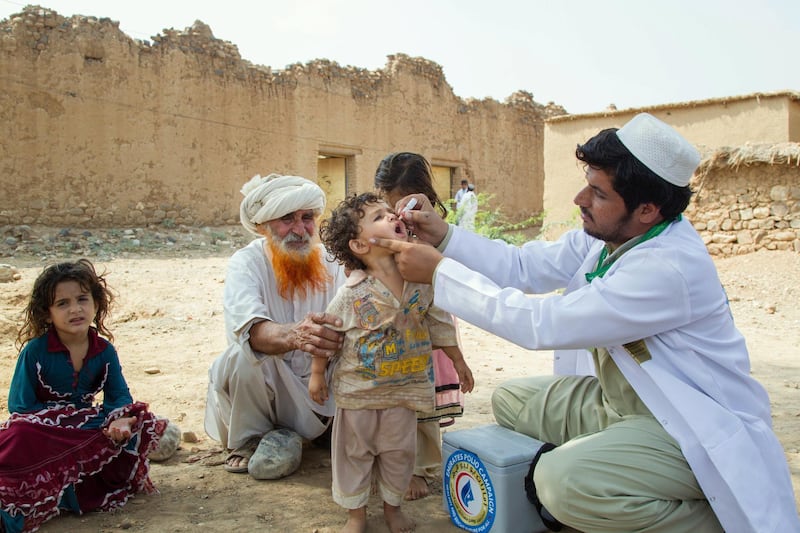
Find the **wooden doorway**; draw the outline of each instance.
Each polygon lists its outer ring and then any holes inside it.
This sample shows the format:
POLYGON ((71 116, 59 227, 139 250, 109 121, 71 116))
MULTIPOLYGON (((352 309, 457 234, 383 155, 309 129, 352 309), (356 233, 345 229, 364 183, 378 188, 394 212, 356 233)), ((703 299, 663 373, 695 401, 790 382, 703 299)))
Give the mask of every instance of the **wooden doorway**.
POLYGON ((347 179, 348 157, 339 155, 331 155, 319 153, 318 160, 317 182, 326 195, 326 209, 322 216, 323 219, 328 217, 331 211, 345 198, 347 191, 347 179))

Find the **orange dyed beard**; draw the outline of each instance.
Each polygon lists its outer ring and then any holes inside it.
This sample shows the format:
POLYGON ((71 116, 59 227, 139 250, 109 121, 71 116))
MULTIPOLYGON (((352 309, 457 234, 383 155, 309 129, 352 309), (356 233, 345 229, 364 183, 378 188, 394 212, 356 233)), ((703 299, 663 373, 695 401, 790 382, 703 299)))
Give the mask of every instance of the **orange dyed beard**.
POLYGON ((279 292, 282 298, 290 299, 297 295, 302 298, 306 297, 309 292, 323 291, 326 287, 328 282, 332 279, 325 267, 321 249, 309 242, 309 251, 301 252, 287 250, 283 244, 275 235, 267 234, 267 245, 271 255, 271 260, 279 292))

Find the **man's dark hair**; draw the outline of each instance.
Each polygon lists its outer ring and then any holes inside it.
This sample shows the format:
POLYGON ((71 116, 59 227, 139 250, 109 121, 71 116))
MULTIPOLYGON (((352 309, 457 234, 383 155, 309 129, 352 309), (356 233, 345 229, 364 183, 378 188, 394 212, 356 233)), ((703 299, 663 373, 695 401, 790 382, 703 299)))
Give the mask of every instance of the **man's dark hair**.
POLYGON ((616 134, 617 128, 610 128, 601 131, 582 145, 578 145, 575 152, 577 159, 595 168, 601 169, 612 177, 613 189, 623 198, 626 208, 629 213, 643 203, 652 203, 659 207, 662 216, 667 220, 674 219, 686 209, 691 198, 692 192, 689 186, 680 187, 672 184, 661 178, 636 158, 625 146, 616 134))
POLYGON ((357 255, 352 252, 349 245, 350 240, 358 238, 360 222, 365 214, 364 206, 382 201, 377 195, 371 192, 367 192, 357 195, 353 194, 347 197, 338 204, 329 217, 321 222, 319 232, 321 240, 330 254, 345 267, 352 270, 366 268, 366 266, 357 255))

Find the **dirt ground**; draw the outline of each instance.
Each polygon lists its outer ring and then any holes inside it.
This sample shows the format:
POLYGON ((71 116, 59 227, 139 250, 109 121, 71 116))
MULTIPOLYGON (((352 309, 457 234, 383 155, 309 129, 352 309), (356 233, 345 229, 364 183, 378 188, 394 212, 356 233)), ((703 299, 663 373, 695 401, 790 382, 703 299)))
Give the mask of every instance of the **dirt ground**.
MULTIPOLYGON (((110 325, 134 399, 148 402, 153 411, 176 422, 184 433, 194 433, 197 442, 183 441, 176 455, 165 463, 153 464, 151 474, 161 494, 135 497, 119 512, 57 517, 39 531, 85 533, 131 531, 156 533, 192 531, 215 532, 247 531, 336 532, 344 522, 346 513, 333 503, 330 494, 330 463, 327 451, 308 446, 299 472, 280 481, 256 481, 246 475, 226 473, 220 465, 223 457, 219 445, 204 435, 203 422, 208 367, 224 346, 221 297, 229 249, 181 253, 151 251, 144 254, 95 260, 101 270, 105 268, 118 299, 110 325)), ((800 360, 795 351, 800 344, 800 253, 775 251, 716 260, 739 327, 746 336, 751 353, 753 375, 769 390, 772 403, 774 425, 789 460, 796 493, 800 494, 800 360)), ((476 377, 475 391, 467 397, 465 416, 448 430, 454 431, 492 422, 489 396, 498 383, 517 376, 550 372, 551 352, 530 352, 461 322, 463 349, 476 377)), ((7 391, 17 354, 13 344, 21 311, 31 286, 44 261, 36 256, 0 257, 0 262, 19 268, 21 280, 0 284, 0 390, 7 391)), ((404 508, 418 523, 418 532, 460 531, 448 522, 439 484, 428 498, 406 504, 404 508)), ((378 501, 370 502, 370 531, 386 531, 378 501)), ((7 416, 6 394, 0 394, 0 416, 7 416)))

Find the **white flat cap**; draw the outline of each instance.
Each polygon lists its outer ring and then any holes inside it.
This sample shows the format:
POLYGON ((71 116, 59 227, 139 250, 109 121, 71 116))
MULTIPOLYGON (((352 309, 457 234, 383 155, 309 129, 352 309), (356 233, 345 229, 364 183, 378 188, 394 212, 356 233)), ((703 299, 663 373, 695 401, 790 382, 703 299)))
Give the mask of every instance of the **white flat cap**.
POLYGON ((701 159, 698 150, 675 130, 667 124, 647 113, 639 113, 615 133, 624 146, 641 162, 661 178, 670 183, 680 187, 687 186, 701 159))

